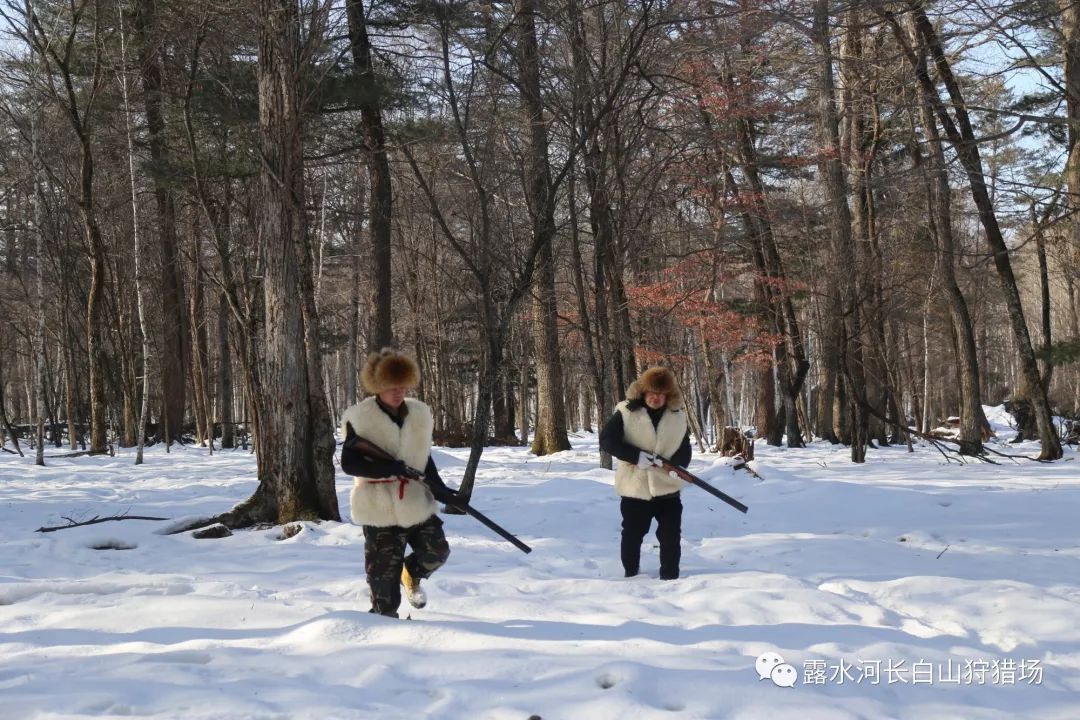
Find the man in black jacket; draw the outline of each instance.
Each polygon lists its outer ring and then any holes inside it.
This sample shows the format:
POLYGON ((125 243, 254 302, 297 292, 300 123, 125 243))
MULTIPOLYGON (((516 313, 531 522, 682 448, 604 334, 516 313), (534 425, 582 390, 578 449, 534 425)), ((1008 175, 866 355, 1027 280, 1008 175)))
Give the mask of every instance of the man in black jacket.
POLYGON ((682 397, 673 373, 665 367, 653 367, 645 371, 628 389, 626 400, 620 403, 601 431, 600 446, 618 460, 614 488, 621 498, 622 529, 621 556, 626 578, 639 573, 641 544, 654 518, 657 522, 656 536, 660 546, 660 579, 678 579, 680 570, 682 505, 680 495, 684 482, 669 475, 659 464, 660 458, 684 468, 691 460, 691 449, 682 397))
POLYGON ((407 391, 419 383, 419 370, 411 358, 388 349, 370 355, 361 375, 362 383, 372 396, 344 411, 342 419, 343 446, 341 456, 341 468, 356 480, 350 496, 352 521, 363 526, 365 541, 365 568, 371 596, 372 612, 395 617, 401 601, 400 585, 404 586, 409 604, 420 609, 428 599, 419 584, 445 563, 450 553, 435 500, 449 502, 456 495, 442 480, 430 455, 433 425, 431 409, 421 401, 405 397, 407 391), (393 456, 393 461, 370 458, 358 446, 361 437, 393 456), (408 468, 424 469, 424 481, 412 480, 406 472, 408 468), (406 545, 412 548, 412 554, 405 555, 406 545))

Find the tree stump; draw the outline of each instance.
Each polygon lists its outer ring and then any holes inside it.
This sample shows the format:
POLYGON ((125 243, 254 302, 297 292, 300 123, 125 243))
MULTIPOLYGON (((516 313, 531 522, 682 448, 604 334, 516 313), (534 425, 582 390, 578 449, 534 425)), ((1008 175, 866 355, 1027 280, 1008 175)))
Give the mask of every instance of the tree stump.
POLYGON ((747 461, 753 460, 754 456, 754 448, 753 441, 747 438, 740 428, 730 426, 723 428, 721 437, 720 450, 721 454, 726 457, 731 457, 740 456, 747 461))

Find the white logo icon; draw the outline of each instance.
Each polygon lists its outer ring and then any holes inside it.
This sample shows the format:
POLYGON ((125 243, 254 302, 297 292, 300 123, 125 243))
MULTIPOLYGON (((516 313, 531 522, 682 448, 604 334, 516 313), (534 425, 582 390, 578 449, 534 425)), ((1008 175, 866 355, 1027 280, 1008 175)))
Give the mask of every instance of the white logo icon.
POLYGON ((778 687, 794 687, 797 681, 797 671, 792 665, 785 663, 783 658, 777 652, 764 652, 756 659, 755 668, 760 680, 771 679, 778 687))
POLYGON ((765 652, 758 657, 755 663, 755 668, 759 676, 759 680, 770 679, 773 669, 777 666, 784 663, 783 659, 778 653, 772 652, 765 652))
POLYGON ((780 687, 794 687, 797 681, 797 671, 792 665, 784 663, 775 667, 772 672, 771 678, 776 685, 780 687))

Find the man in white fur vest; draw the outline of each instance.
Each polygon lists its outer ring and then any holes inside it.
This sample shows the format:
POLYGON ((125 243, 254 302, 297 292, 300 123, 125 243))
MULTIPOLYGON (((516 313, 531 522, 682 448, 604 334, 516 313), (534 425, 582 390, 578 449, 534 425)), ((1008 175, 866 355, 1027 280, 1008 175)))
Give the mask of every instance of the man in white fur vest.
POLYGON ((664 580, 678 579, 680 573, 682 502, 679 494, 685 482, 660 468, 658 458, 666 459, 672 464, 685 467, 691 460, 691 449, 682 395, 672 372, 665 367, 651 367, 628 388, 626 400, 617 404, 615 412, 602 429, 599 440, 601 448, 619 460, 615 477, 615 490, 621 497, 622 530, 621 556, 626 578, 639 573, 641 544, 654 517, 657 523, 656 536, 660 546, 660 578, 664 580))
POLYGON ((450 502, 457 493, 444 484, 430 455, 433 427, 432 411, 425 403, 404 396, 419 384, 419 370, 412 358, 389 349, 369 355, 361 376, 362 385, 372 396, 347 409, 342 416, 342 469, 355 479, 350 505, 353 522, 362 525, 365 538, 365 567, 373 612, 395 618, 402 598, 399 585, 405 587, 407 599, 417 609, 426 605, 426 596, 419 584, 447 561, 450 551, 435 501, 450 502), (395 460, 381 460, 365 455, 356 447, 360 437, 388 452, 395 460), (408 467, 424 470, 424 481, 410 480, 405 474, 408 467), (413 550, 405 557, 406 544, 413 550))

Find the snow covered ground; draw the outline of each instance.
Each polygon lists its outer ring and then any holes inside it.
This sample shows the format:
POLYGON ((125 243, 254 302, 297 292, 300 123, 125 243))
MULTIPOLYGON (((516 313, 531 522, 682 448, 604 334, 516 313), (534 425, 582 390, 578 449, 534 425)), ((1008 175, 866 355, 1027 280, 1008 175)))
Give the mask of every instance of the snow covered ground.
MULTIPOLYGON (((132 466, 133 457, 53 459, 46 468, 0 453, 0 718, 28 718, 459 718, 505 720, 697 718, 1080 718, 1080 462, 1071 448, 1062 462, 955 465, 931 447, 872 449, 864 466, 851 465, 847 449, 818 444, 801 451, 758 446, 757 479, 716 456, 697 456, 690 469, 751 506, 744 516, 694 487, 685 489, 683 578, 659 582, 654 538, 645 541, 642 576, 624 580, 618 558, 619 515, 610 472, 597 468, 595 435, 578 434, 572 451, 537 459, 521 448, 491 448, 484 455, 473 504, 535 548, 526 556, 469 517, 445 517, 453 552, 447 566, 426 583, 430 605, 397 622, 368 614, 361 529, 348 523, 307 524, 300 534, 282 542, 279 529, 243 532, 218 541, 156 534, 165 523, 129 520, 42 534, 37 527, 121 512, 174 517, 216 513, 247 497, 254 488, 254 459, 248 453, 150 449, 145 466, 132 466), (778 654, 793 670, 794 687, 780 687, 770 674, 778 654)), ((466 451, 436 450, 436 460, 451 486, 461 477, 466 451)), ((339 499, 345 515, 351 479, 339 475, 339 499)), ((998 448, 1033 455, 1033 444, 998 448)))

